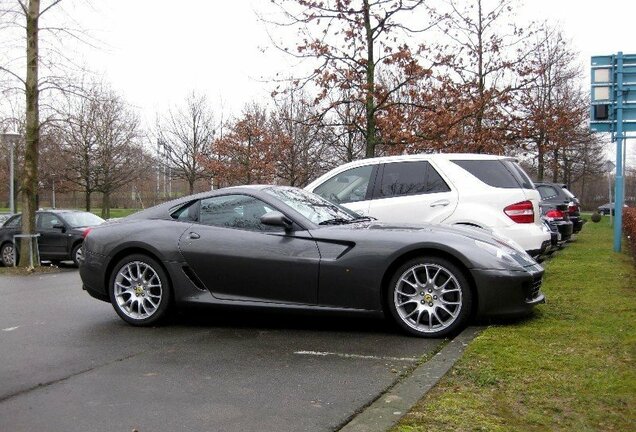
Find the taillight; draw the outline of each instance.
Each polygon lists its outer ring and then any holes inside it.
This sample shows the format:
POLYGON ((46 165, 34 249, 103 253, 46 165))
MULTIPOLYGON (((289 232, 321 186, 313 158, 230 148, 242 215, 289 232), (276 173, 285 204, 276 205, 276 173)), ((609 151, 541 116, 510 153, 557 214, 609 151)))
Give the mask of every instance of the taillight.
POLYGON ((508 206, 504 208, 504 213, 509 217, 516 223, 534 223, 534 210, 533 205, 531 201, 524 201, 522 202, 516 203, 508 206))
POLYGON ((553 209, 546 212, 545 217, 549 219, 549 220, 562 219, 566 216, 564 214, 562 211, 553 209))
POLYGON ((85 239, 92 230, 92 228, 86 228, 82 233, 82 238, 84 238, 85 239))
POLYGON ((579 207, 573 202, 570 202, 568 206, 568 211, 569 215, 574 215, 578 210, 579 212, 579 207))

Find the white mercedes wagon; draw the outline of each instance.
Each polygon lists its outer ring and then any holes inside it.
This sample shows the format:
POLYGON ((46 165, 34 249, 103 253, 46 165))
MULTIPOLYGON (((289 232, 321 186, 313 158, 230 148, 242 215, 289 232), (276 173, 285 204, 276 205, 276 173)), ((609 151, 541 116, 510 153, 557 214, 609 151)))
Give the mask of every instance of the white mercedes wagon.
POLYGON ((486 229, 512 240, 533 256, 541 254, 550 244, 550 234, 541 222, 539 206, 540 195, 527 175, 513 157, 476 154, 422 154, 418 155, 383 157, 359 160, 341 166, 330 171, 309 184, 305 189, 362 214, 374 217, 381 221, 393 223, 438 223, 454 225, 466 225, 486 229))

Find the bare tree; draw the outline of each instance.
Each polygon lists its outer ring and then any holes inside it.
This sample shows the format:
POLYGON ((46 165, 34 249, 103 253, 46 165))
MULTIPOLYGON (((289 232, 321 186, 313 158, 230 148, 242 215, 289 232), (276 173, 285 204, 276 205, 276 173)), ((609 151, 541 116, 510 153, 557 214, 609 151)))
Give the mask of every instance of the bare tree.
POLYGON ((101 180, 98 176, 99 172, 96 168, 97 164, 98 137, 96 131, 98 122, 100 90, 96 85, 86 90, 86 94, 82 96, 71 95, 67 100, 66 114, 63 121, 59 123, 59 133, 62 144, 61 156, 65 160, 67 169, 62 173, 65 180, 79 187, 84 192, 86 212, 91 210, 92 193, 98 191, 101 180))
POLYGON ((110 218, 111 194, 145 174, 152 165, 150 156, 145 153, 138 141, 140 137, 138 117, 123 101, 120 97, 111 90, 106 90, 99 101, 95 128, 95 135, 97 146, 95 170, 97 174, 98 182, 95 188, 102 193, 102 218, 110 218))
MULTIPOLYGON (((60 43, 60 35, 72 36, 75 32, 56 25, 41 26, 41 18, 45 15, 50 16, 50 11, 58 9, 62 0, 39 1, 41 0, 15 0, 15 2, 5 1, 0 5, 0 31, 7 32, 12 36, 3 40, 0 61, 0 80, 3 95, 19 91, 25 94, 25 146, 21 185, 22 199, 22 233, 27 234, 35 233, 35 213, 37 205, 39 152, 41 124, 40 115, 42 91, 59 91, 68 87, 70 81, 65 79, 64 74, 51 74, 51 67, 55 68, 59 64, 67 64, 73 62, 53 61, 53 51, 58 57, 69 59, 61 50, 48 49, 47 54, 50 61, 43 63, 42 58, 40 31, 45 30, 60 43), (26 66, 19 65, 19 59, 25 59, 23 55, 10 57, 14 51, 3 41, 14 40, 15 31, 25 32, 17 39, 23 41, 26 52, 26 66), (41 73, 42 66, 49 71, 46 75, 41 73)), ((22 238, 19 266, 25 267, 30 265, 29 256, 35 256, 35 243, 27 238, 22 238)))
POLYGON ((202 158, 209 157, 212 151, 212 146, 215 134, 215 123, 213 114, 208 102, 206 96, 193 92, 186 98, 184 106, 172 109, 159 121, 157 135, 159 140, 165 147, 167 164, 172 168, 172 172, 175 177, 184 179, 188 184, 190 193, 194 193, 195 180, 207 177, 206 168, 202 162, 202 158))
POLYGON ((276 173, 278 177, 291 186, 303 186, 321 173, 326 165, 327 149, 324 128, 314 122, 315 110, 310 100, 303 94, 297 91, 290 91, 285 99, 277 104, 269 119, 269 133, 273 142, 272 145, 277 149, 276 168, 276 173))

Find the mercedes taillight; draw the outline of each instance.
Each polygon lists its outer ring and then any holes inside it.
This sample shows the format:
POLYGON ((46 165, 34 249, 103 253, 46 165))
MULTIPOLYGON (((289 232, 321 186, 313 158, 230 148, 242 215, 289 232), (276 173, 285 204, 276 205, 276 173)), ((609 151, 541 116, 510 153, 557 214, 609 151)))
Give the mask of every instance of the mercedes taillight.
POLYGON ((531 201, 525 201, 513 204, 512 204, 504 208, 504 213, 509 217, 516 223, 534 223, 534 209, 533 205, 531 201))

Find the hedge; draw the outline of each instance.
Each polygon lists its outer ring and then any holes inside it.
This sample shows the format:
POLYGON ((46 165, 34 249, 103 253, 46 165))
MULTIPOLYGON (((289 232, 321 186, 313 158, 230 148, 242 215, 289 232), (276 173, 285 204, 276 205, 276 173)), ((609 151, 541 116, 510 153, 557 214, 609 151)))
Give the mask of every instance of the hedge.
POLYGON ((636 208, 631 207, 629 208, 624 208, 623 215, 623 231, 628 240, 629 244, 630 244, 632 253, 636 261, 636 208))

